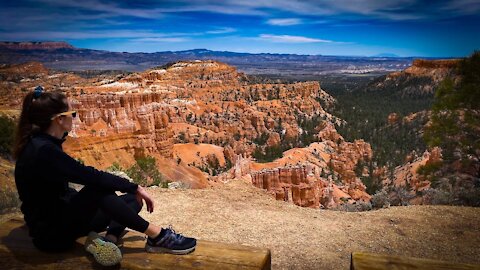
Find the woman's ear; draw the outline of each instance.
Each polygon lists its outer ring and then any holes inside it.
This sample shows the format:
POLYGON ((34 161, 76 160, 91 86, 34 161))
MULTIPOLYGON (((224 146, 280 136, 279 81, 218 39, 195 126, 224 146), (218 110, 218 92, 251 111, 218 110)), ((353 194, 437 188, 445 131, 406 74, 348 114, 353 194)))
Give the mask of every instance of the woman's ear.
POLYGON ((62 120, 61 118, 63 117, 56 117, 51 121, 54 122, 56 124, 61 124, 62 120))
POLYGON ((55 117, 52 121, 53 122, 57 125, 62 126, 64 123, 64 118, 66 117, 60 116, 59 117, 55 117))

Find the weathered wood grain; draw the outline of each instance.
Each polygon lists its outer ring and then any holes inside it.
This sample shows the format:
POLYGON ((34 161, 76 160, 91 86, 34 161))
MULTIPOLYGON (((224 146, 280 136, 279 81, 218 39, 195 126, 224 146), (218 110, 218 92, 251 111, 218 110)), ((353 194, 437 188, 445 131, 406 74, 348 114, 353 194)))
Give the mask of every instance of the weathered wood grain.
MULTIPOLYGON (((110 268, 119 269, 250 269, 271 269, 271 250, 245 246, 198 240, 195 252, 185 255, 155 254, 144 252, 145 239, 143 235, 135 232, 130 232, 124 238, 124 245, 122 249, 123 259, 120 265, 110 268)), ((11 220, 2 224, 0 228, 0 269, 83 269, 102 268, 83 248, 85 237, 78 239, 75 248, 69 252, 51 254, 39 251, 33 245, 28 235, 28 231, 24 224, 23 220, 11 220)))
POLYGON ((480 265, 475 265, 454 263, 436 260, 409 257, 385 255, 357 252, 352 254, 351 270, 385 270, 389 269, 402 270, 452 270, 480 270, 480 265))

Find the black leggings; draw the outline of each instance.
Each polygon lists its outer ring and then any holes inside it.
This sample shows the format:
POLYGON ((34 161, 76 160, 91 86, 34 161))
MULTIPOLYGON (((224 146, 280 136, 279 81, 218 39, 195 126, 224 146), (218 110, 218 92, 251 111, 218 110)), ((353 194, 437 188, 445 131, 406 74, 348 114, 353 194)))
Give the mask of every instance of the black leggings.
POLYGON ((46 251, 60 251, 65 250, 72 246, 77 238, 86 235, 91 231, 101 232, 106 230, 108 225, 107 234, 111 234, 119 237, 126 227, 144 233, 150 224, 138 215, 142 207, 136 199, 136 195, 128 194, 118 196, 112 191, 103 190, 87 186, 71 197, 61 217, 59 222, 45 233, 40 236, 33 239, 35 246, 40 249, 46 251))

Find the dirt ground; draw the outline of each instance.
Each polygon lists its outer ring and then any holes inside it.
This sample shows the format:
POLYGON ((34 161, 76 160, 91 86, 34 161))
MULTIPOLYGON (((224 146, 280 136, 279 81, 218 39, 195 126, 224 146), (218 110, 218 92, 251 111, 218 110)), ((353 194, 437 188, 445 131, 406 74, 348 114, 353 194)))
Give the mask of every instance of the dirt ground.
POLYGON ((352 213, 303 208, 284 202, 275 200, 263 191, 239 180, 234 180, 225 185, 207 189, 185 190, 172 190, 157 188, 148 188, 155 199, 155 211, 151 214, 143 210, 140 214, 148 220, 164 227, 172 224, 176 231, 199 239, 269 248, 272 253, 272 269, 349 269, 351 253, 357 251, 435 259, 463 263, 480 264, 480 208, 443 206, 417 206, 395 207, 373 211, 352 213))
POLYGON ((303 208, 284 202, 275 200, 263 191, 238 180, 211 189, 195 190, 179 190, 151 189, 156 204, 154 213, 141 212, 143 217, 162 226, 172 224, 177 231, 200 239, 269 248, 272 253, 272 269, 349 269, 351 252, 358 251, 436 259, 456 262, 480 264, 480 208, 441 206, 418 206, 396 207, 366 212, 353 213, 303 208))

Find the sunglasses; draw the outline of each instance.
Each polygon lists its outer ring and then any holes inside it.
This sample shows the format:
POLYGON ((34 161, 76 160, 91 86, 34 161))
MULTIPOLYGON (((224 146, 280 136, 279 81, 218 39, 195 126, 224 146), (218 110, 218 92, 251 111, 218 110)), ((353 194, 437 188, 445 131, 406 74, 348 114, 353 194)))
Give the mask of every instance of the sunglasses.
POLYGON ((77 111, 73 110, 75 111, 69 111, 57 114, 52 117, 51 120, 55 119, 56 117, 63 116, 71 115, 73 119, 74 118, 75 118, 77 114, 77 111))

